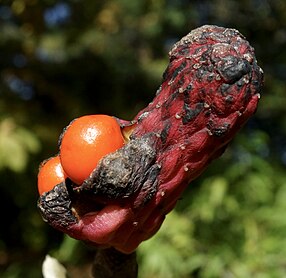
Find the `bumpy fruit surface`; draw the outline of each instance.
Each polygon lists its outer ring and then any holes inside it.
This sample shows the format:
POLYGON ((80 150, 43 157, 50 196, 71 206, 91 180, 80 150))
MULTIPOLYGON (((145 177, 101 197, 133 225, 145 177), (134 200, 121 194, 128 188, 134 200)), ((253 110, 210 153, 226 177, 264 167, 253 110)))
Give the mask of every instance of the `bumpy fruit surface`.
POLYGON ((38 191, 40 195, 51 190, 58 184, 64 181, 66 177, 66 174, 65 174, 61 165, 59 156, 55 156, 42 162, 41 166, 40 167, 38 175, 38 191))
MULTIPOLYGON (((38 205, 44 219, 54 227, 77 239, 104 247, 112 247, 126 254, 132 253, 141 242, 151 237, 158 231, 166 216, 174 207, 188 185, 202 173, 212 161, 221 155, 235 135, 255 112, 258 104, 263 83, 263 72, 256 62, 254 50, 241 34, 237 30, 207 25, 194 30, 188 34, 173 46, 169 54, 170 62, 163 76, 163 80, 153 100, 130 122, 118 120, 125 135, 126 127, 129 140, 122 148, 104 157, 89 177, 82 185, 69 187, 65 184, 57 185, 49 194, 41 196, 38 205)), ((85 157, 81 150, 80 156, 85 157)))
POLYGON ((115 118, 105 115, 86 115, 88 116, 83 116, 72 121, 66 129, 63 134, 60 145, 60 158, 64 170, 70 179, 77 184, 81 184, 90 174, 97 165, 100 159, 104 156, 115 151, 124 145, 124 140, 119 126, 115 118))

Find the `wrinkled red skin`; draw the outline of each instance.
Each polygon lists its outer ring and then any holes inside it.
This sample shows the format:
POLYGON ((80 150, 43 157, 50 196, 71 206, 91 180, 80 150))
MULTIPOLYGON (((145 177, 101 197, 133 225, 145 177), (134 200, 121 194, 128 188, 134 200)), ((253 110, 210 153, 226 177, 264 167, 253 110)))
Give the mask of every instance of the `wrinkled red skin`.
MULTIPOLYGON (((238 31, 214 26, 204 26, 193 31, 176 44, 169 53, 170 63, 164 74, 163 82, 154 99, 146 108, 139 112, 132 122, 118 120, 124 130, 131 128, 130 142, 145 137, 156 154, 153 166, 158 170, 151 175, 157 177, 150 187, 144 187, 134 190, 133 194, 124 197, 121 201, 108 199, 100 208, 85 209, 81 214, 79 207, 83 207, 83 193, 78 193, 81 198, 72 199, 65 184, 58 185, 55 190, 41 196, 38 204, 44 219, 56 228, 75 238, 103 247, 113 247, 126 254, 133 252, 141 242, 153 236, 159 229, 167 214, 172 210, 188 184, 202 173, 210 162, 221 155, 228 144, 235 134, 256 111, 257 106, 263 81, 263 74, 256 62, 253 49, 238 31), (56 206, 57 202, 63 202, 69 209, 62 211, 58 209, 56 216, 49 216, 48 210, 56 206), (149 193, 152 186, 153 194, 149 193), (59 201, 60 197, 65 201, 59 201)), ((81 188, 72 188, 76 192, 81 192, 81 188)), ((83 185, 83 188, 90 190, 89 186, 83 185)))

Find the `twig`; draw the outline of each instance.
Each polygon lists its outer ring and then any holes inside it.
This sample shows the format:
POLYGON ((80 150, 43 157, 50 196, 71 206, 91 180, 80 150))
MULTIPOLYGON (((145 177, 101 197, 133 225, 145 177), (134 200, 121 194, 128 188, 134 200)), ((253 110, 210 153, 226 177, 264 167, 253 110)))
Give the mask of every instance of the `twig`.
POLYGON ((138 266, 136 258, 136 252, 129 254, 125 254, 120 252, 113 248, 107 248, 105 249, 98 249, 98 250, 95 256, 94 262, 92 268, 92 274, 94 278, 136 278, 138 273, 138 266))

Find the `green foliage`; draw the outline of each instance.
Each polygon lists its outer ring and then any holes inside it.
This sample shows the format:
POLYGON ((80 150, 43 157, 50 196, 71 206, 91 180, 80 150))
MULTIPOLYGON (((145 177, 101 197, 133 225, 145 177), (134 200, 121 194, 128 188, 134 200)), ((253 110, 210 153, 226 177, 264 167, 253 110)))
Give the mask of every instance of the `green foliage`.
POLYGON ((230 275, 230 277, 282 277, 285 270, 284 260, 286 243, 285 236, 286 227, 284 194, 286 188, 285 175, 281 168, 279 175, 270 163, 252 154, 252 161, 248 163, 243 162, 232 165, 224 170, 222 175, 210 175, 205 177, 198 188, 192 188, 192 184, 177 209, 168 216, 159 233, 139 248, 140 259, 143 266, 140 270, 140 277, 193 277, 222 277, 230 275))
POLYGON ((21 172, 25 169, 28 162, 30 152, 31 153, 37 153, 40 149, 40 143, 34 133, 23 127, 17 126, 13 119, 14 118, 5 118, 0 123, 0 169, 6 167, 10 169, 15 172, 21 172))
POLYGON ((139 247, 140 277, 283 277, 285 272, 286 236, 285 200, 286 196, 285 170, 286 158, 286 85, 285 81, 286 47, 286 2, 281 0, 265 1, 228 1, 144 0, 140 1, 114 0, 57 1, 53 0, 2 0, 0 6, 0 187, 2 219, 3 227, 0 231, 0 276, 5 278, 18 277, 41 277, 41 264, 48 252, 59 259, 75 277, 83 276, 92 258, 92 250, 52 229, 43 222, 36 208, 37 195, 36 180, 39 162, 58 152, 57 139, 62 129, 74 118, 84 114, 103 113, 130 119, 152 99, 168 61, 167 54, 171 45, 192 29, 203 24, 215 24, 239 29, 255 48, 259 64, 265 70, 265 85, 257 113, 240 133, 220 160, 214 162, 203 176, 192 183, 186 191, 173 212, 169 214, 160 231, 150 240, 139 247))

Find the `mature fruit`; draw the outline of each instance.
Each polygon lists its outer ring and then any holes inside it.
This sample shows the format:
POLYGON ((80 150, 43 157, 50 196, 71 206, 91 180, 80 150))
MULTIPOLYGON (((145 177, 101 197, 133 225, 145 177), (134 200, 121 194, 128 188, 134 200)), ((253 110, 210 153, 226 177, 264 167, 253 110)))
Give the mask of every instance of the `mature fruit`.
POLYGON ((58 184, 64 181, 66 177, 66 174, 65 174, 61 165, 59 156, 55 156, 42 162, 39 169, 38 178, 38 191, 40 195, 51 190, 58 184))
POLYGON ((53 191, 46 196, 41 196, 38 205, 44 219, 54 227, 77 239, 88 241, 96 245, 111 246, 124 253, 132 253, 141 242, 153 236, 159 229, 165 217, 173 208, 187 186, 204 171, 211 161, 219 157, 237 132, 256 111, 263 82, 263 72, 257 64, 253 48, 237 30, 213 26, 204 26, 191 32, 174 45, 169 54, 170 62, 163 76, 163 81, 152 102, 130 122, 119 121, 125 131, 129 135, 129 141, 119 150, 104 157, 98 166, 84 183, 70 190, 63 184, 56 186, 53 191))
POLYGON ((76 119, 70 123, 63 133, 60 144, 60 158, 64 170, 70 179, 77 184, 81 184, 91 173, 96 167, 100 159, 104 156, 115 151, 124 145, 124 140, 119 126, 115 118, 105 115, 87 115, 76 119))

